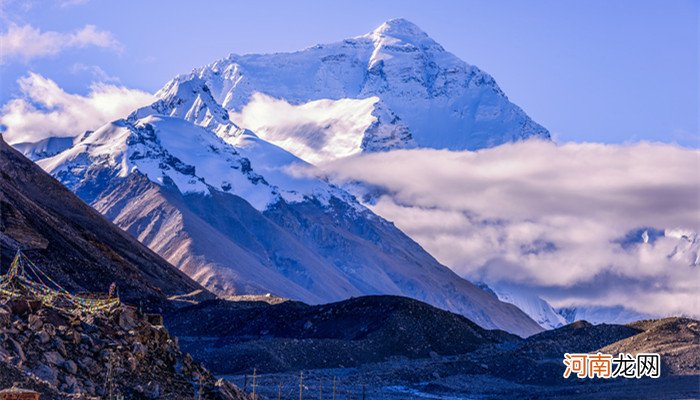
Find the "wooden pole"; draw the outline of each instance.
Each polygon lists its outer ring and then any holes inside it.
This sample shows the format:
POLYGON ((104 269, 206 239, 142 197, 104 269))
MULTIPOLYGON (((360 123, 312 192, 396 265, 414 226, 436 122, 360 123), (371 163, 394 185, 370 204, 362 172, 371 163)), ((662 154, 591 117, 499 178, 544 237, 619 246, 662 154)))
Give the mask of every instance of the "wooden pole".
POLYGON ((113 353, 110 353, 109 359, 108 372, 108 399, 111 400, 113 399, 112 394, 113 396, 113 384, 112 379, 113 379, 112 375, 113 371, 113 353))
POLYGON ((362 400, 366 400, 366 387, 363 383, 362 390, 362 400))
POLYGON ((277 400, 281 400, 281 392, 282 394, 281 386, 283 385, 279 384, 278 385, 278 393, 277 400))
POLYGON ((332 400, 336 400, 336 378, 334 375, 333 380, 333 385, 332 396, 332 400))
POLYGON ((253 392, 252 394, 253 400, 256 400, 256 370, 254 367, 253 380, 252 386, 253 388, 253 392))
POLYGON ((321 381, 320 385, 320 389, 319 398, 321 400, 323 400, 323 383, 321 381))
POLYGON ((300 374, 299 392, 299 400, 303 400, 303 371, 301 371, 300 374))

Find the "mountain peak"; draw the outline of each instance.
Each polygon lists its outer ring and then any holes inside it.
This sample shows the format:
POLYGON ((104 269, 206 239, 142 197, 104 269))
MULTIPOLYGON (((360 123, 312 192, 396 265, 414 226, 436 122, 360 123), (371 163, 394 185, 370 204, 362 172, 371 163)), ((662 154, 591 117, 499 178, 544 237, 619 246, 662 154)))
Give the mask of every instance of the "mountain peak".
POLYGON ((439 46, 423 30, 413 23, 405 19, 400 18, 398 19, 392 19, 385 22, 369 33, 363 36, 372 40, 375 44, 387 45, 403 43, 417 45, 422 44, 439 46))
POLYGON ((416 25, 408 20, 401 18, 397 18, 388 20, 382 24, 370 33, 372 35, 395 36, 427 37, 427 34, 416 25))

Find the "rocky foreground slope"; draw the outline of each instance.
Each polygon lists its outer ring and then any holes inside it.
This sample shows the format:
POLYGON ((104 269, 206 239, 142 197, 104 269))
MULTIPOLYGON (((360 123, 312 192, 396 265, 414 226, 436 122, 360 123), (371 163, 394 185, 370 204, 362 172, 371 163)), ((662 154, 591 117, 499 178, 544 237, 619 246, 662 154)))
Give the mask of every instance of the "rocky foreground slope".
POLYGON ((78 314, 60 309, 45 307, 35 298, 25 297, 20 300, 11 300, 0 307, 0 387, 9 387, 15 384, 41 392, 44 399, 85 398, 108 398, 120 395, 127 399, 181 399, 201 396, 206 399, 245 399, 245 395, 228 382, 217 379, 180 349, 176 338, 170 335, 156 316, 141 315, 135 308, 123 306, 105 315, 78 314))

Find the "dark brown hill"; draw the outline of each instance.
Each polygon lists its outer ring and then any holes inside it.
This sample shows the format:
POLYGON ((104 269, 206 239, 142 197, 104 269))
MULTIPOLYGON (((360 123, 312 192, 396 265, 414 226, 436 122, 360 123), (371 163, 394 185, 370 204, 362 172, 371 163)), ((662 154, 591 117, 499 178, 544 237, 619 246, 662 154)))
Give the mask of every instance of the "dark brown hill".
POLYGON ((700 375, 700 323, 696 320, 685 318, 672 317, 658 320, 645 320, 632 323, 627 326, 643 331, 638 334, 603 347, 600 351, 604 353, 617 354, 621 352, 634 354, 641 353, 658 353, 662 356, 662 372, 677 375, 700 375))
POLYGON ((396 296, 366 296, 329 304, 312 306, 292 301, 272 305, 264 302, 251 302, 211 301, 179 310, 165 318, 173 334, 180 336, 182 347, 217 373, 236 373, 257 369, 264 372, 319 368, 347 367, 404 357, 409 359, 468 353, 484 345, 521 341, 520 337, 498 330, 486 330, 463 316, 438 309, 420 301, 396 296))

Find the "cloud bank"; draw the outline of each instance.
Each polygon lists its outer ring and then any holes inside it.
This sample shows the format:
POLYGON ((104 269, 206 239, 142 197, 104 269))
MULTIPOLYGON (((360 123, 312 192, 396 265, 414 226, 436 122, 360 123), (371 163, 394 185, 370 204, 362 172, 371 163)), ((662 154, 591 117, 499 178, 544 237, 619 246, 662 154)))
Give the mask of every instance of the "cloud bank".
POLYGON ((67 93, 53 81, 35 73, 17 80, 22 96, 7 102, 0 111, 0 125, 4 131, 3 136, 8 143, 33 142, 49 137, 73 137, 81 134, 87 130, 93 130, 110 121, 124 117, 137 108, 152 103, 154 99, 153 95, 143 91, 102 83, 93 84, 86 96, 67 93))
POLYGON ((0 64, 6 63, 16 58, 25 62, 38 58, 55 55, 65 50, 73 48, 83 48, 91 46, 108 49, 118 52, 124 50, 122 45, 110 32, 99 30, 95 25, 87 25, 76 31, 69 33, 50 31, 44 32, 28 24, 21 26, 11 22, 6 32, 0 34, 0 41, 2 48, 0 64))
POLYGON ((669 145, 642 143, 633 145, 567 144, 559 146, 549 142, 528 141, 475 152, 455 152, 423 149, 371 154, 344 159, 321 166, 333 181, 347 185, 364 197, 373 211, 392 221, 442 262, 469 279, 498 283, 511 283, 532 289, 557 306, 583 305, 624 306, 637 311, 660 315, 675 314, 699 315, 700 266, 691 266, 697 260, 700 243, 694 235, 700 231, 700 152, 669 145), (644 239, 645 226, 667 231, 666 235, 644 239))

